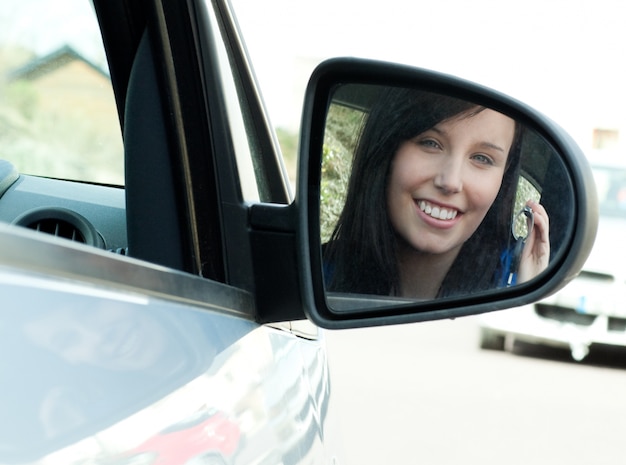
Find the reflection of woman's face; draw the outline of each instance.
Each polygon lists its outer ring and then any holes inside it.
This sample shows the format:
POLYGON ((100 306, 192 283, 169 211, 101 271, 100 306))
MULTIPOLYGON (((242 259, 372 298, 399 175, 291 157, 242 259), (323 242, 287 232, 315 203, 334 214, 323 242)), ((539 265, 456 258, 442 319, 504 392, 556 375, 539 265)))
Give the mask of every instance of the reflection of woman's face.
POLYGON ((68 362, 77 364, 82 363, 105 368, 124 371, 145 369, 155 364, 165 349, 164 331, 161 327, 161 323, 152 318, 143 308, 126 307, 122 304, 111 303, 98 306, 94 308, 81 308, 67 309, 52 313, 30 323, 27 328, 27 334, 39 345, 59 355, 68 362))
POLYGON ((456 254, 462 245, 474 232, 482 221, 499 191, 515 130, 515 124, 512 119, 492 110, 485 109, 475 114, 466 113, 445 121, 401 144, 393 159, 387 189, 387 203, 390 221, 400 238, 407 244, 420 251, 433 254, 452 253, 456 254))

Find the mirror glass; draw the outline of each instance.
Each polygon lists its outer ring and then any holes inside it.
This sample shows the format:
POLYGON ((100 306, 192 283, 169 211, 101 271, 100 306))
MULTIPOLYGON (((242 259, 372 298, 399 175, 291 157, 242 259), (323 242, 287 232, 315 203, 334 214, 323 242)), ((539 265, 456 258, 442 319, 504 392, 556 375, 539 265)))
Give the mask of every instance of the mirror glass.
POLYGON ((545 270, 572 234, 574 205, 572 184, 561 156, 538 132, 513 118, 483 105, 449 96, 416 89, 359 84, 346 84, 334 88, 326 116, 320 184, 320 228, 324 281, 329 307, 335 310, 383 306, 392 302, 419 301, 462 296, 518 285, 534 278, 545 270))

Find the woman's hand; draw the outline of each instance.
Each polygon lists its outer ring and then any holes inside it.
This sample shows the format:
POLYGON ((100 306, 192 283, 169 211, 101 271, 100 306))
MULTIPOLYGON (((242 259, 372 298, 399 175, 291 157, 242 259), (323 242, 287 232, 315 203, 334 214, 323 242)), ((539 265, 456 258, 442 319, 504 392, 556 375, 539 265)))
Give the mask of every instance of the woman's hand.
POLYGON ((534 220, 534 227, 527 239, 524 246, 518 272, 517 282, 520 283, 530 280, 546 269, 549 262, 550 253, 549 232, 549 219, 546 211, 543 206, 532 200, 528 200, 527 205, 533 210, 534 220))

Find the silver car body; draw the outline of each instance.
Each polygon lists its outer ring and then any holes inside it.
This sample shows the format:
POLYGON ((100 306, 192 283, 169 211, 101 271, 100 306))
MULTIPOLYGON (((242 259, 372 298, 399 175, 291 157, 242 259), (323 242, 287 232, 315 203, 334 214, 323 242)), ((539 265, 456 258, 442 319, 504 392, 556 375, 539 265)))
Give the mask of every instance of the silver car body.
MULTIPOLYGON (((89 253, 69 243, 66 248, 14 227, 1 227, 0 238, 5 247, 1 254, 0 294, 4 303, 0 308, 0 352, 2 359, 2 395, 0 399, 0 463, 111 463, 312 464, 331 463, 323 443, 329 398, 328 375, 323 336, 314 326, 300 322, 298 332, 287 323, 273 327, 259 325, 238 315, 247 298, 245 293, 225 285, 198 280, 215 297, 203 308, 127 288, 104 285, 95 277, 80 281, 50 273, 51 260, 42 259, 39 271, 7 265, 17 259, 12 252, 30 246, 34 253, 69 261, 92 260, 95 269, 111 269, 111 264, 121 258, 89 253)), ((116 267, 121 274, 140 272, 132 260, 124 259, 116 267)), ((154 267, 153 280, 171 272, 154 267)))

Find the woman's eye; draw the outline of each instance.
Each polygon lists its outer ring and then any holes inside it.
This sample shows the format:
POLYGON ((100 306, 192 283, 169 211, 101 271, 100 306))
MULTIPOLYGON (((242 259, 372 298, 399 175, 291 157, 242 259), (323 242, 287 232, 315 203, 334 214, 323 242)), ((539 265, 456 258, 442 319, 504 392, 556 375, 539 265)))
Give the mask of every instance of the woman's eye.
POLYGON ((493 165, 494 163, 493 159, 487 155, 483 154, 476 154, 472 156, 472 159, 483 165, 493 165))
POLYGON ((441 149, 441 147, 439 143, 435 140, 431 139, 422 139, 424 140, 419 140, 418 143, 419 145, 425 148, 436 149, 441 149))

